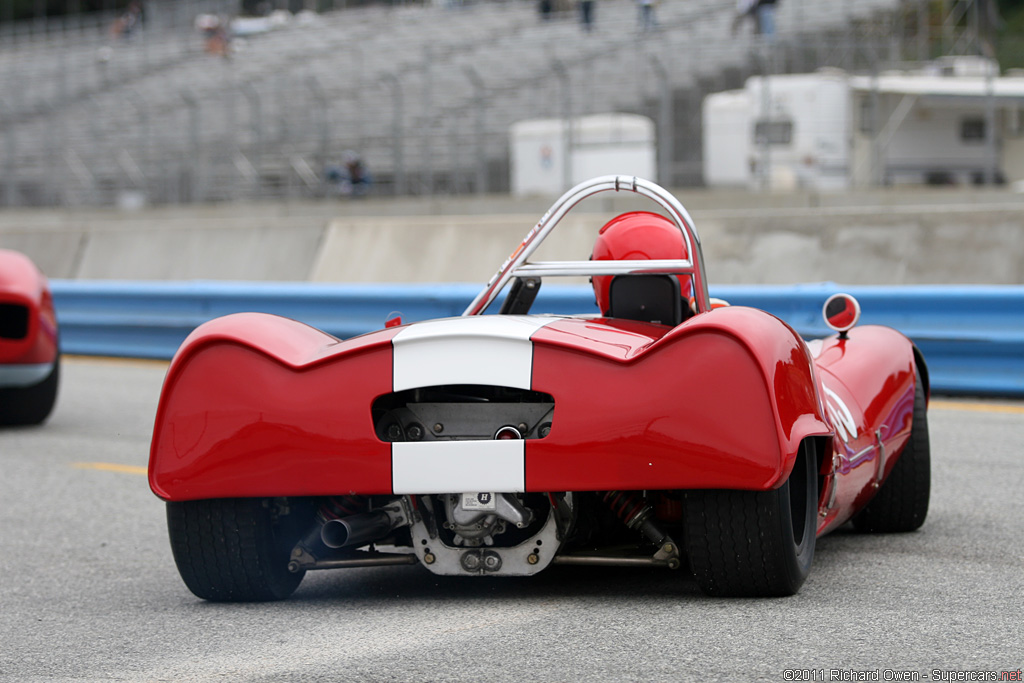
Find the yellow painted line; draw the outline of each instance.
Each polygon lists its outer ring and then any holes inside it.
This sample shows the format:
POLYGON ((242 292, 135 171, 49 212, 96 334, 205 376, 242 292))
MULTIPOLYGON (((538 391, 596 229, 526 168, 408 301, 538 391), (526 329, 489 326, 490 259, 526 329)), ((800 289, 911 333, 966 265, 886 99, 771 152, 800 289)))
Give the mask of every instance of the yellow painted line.
POLYGON ((934 400, 929 403, 929 408, 936 408, 942 410, 952 410, 974 412, 1014 414, 1024 414, 1024 405, 996 404, 964 402, 940 400, 934 400))
POLYGON ((151 365, 168 366, 170 362, 169 360, 109 356, 92 356, 69 354, 62 354, 62 360, 78 363, 124 364, 127 365, 151 365))
POLYGON ((78 469, 85 469, 107 471, 140 475, 144 476, 148 474, 148 468, 144 467, 97 462, 95 463, 88 463, 78 462, 71 465, 78 469))

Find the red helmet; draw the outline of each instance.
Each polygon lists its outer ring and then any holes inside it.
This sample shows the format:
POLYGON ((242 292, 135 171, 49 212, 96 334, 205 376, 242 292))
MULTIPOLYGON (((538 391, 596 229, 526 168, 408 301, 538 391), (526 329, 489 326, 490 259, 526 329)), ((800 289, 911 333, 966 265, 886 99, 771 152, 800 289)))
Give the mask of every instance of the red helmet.
MULTIPOLYGON (((635 211, 622 214, 612 219, 601 228, 592 252, 592 260, 641 260, 664 259, 686 259, 688 255, 681 231, 673 222, 661 215, 644 211, 635 211)), ((613 276, 593 276, 592 281, 596 302, 602 314, 606 315, 609 310, 609 292, 613 276)), ((690 276, 680 276, 680 290, 685 309, 689 309, 689 301, 692 296, 692 284, 690 276)))

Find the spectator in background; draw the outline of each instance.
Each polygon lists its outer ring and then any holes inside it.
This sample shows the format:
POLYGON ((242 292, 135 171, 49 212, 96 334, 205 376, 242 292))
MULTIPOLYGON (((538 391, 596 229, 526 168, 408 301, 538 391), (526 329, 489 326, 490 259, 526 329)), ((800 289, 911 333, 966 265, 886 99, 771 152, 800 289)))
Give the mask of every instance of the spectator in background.
POLYGON ((580 5, 581 19, 583 30, 588 33, 591 32, 593 28, 595 0, 580 0, 579 7, 580 5))
POLYGON ((546 21, 552 18, 553 4, 554 0, 539 0, 539 13, 542 20, 546 21))
POLYGON ((656 0, 637 0, 638 11, 639 11, 638 17, 639 27, 642 32, 648 32, 657 29, 657 22, 655 14, 655 4, 656 0))
POLYGON ((333 194, 340 196, 365 196, 368 192, 372 179, 366 166, 359 154, 352 150, 348 150, 342 153, 342 165, 328 165, 325 169, 325 176, 333 194))
POLYGON ((127 39, 131 37, 132 33, 141 25, 143 16, 141 3, 134 0, 128 4, 124 14, 120 15, 113 23, 110 29, 111 37, 127 39))
POLYGON ((777 0, 737 0, 736 7, 736 15, 732 24, 732 33, 735 35, 747 19, 751 20, 754 26, 754 34, 765 36, 768 41, 772 41, 775 31, 775 19, 774 14, 777 0))
POLYGON ((230 37, 224 26, 219 26, 207 36, 206 40, 205 49, 207 53, 229 59, 231 51, 230 37))
POLYGON ((202 34, 204 38, 204 49, 206 53, 230 59, 231 49, 231 37, 229 33, 229 24, 226 18, 210 14, 198 15, 195 21, 195 26, 202 34))
POLYGON ((774 41, 775 27, 775 10, 777 0, 758 0, 756 10, 759 29, 760 34, 763 35, 768 42, 774 41))

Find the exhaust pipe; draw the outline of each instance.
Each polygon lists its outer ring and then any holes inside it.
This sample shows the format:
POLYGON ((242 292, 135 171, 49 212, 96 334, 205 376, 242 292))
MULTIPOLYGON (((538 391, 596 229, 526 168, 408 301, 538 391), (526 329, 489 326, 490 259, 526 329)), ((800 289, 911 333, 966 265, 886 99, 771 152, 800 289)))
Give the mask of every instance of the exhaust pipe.
POLYGON ((396 527, 410 523, 401 504, 392 504, 383 508, 342 518, 330 520, 324 523, 321 530, 321 539, 325 545, 331 548, 338 548, 363 545, 382 539, 396 527))

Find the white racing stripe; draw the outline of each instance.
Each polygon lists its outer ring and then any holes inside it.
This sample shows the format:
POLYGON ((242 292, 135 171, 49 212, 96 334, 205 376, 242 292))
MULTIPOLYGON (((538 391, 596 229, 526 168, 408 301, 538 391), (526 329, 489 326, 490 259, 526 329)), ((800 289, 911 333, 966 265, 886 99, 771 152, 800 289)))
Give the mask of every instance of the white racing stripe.
POLYGON ((393 338, 394 368, 393 391, 412 388, 452 384, 473 384, 502 386, 531 389, 533 347, 530 338, 533 333, 555 319, 548 317, 487 315, 437 320, 411 325, 393 338))
POLYGON ((393 490, 394 494, 421 494, 477 492, 523 492, 525 488, 525 440, 490 440, 486 441, 453 441, 397 442, 392 444, 392 468, 393 490))

